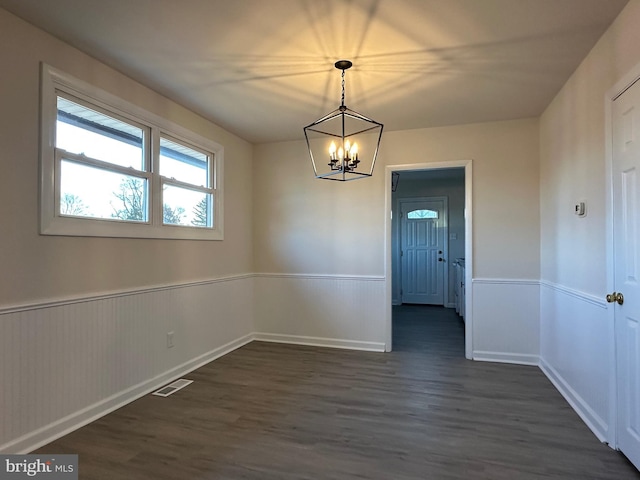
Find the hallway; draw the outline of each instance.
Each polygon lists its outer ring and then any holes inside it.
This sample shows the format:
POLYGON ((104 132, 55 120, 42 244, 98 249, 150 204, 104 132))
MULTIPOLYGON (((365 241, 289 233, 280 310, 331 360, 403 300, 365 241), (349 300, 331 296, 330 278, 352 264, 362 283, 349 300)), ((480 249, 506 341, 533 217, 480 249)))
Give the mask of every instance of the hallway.
POLYGON ((420 305, 411 305, 405 304, 393 307, 393 350, 397 352, 413 352, 431 356, 455 359, 464 359, 464 324, 462 319, 457 315, 453 309, 444 308, 440 306, 420 305))

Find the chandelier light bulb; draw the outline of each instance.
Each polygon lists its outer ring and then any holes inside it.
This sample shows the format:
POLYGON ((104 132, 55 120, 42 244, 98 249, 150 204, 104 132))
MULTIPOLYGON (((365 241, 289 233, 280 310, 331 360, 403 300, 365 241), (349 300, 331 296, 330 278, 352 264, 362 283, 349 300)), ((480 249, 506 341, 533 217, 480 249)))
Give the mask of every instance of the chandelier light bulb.
POLYGON ((357 158, 358 152, 358 148, 357 143, 354 143, 352 147, 350 149, 350 155, 351 159, 356 160, 357 158))
POLYGON ((329 152, 330 160, 336 160, 336 152, 337 148, 335 142, 332 141, 329 148, 329 152))

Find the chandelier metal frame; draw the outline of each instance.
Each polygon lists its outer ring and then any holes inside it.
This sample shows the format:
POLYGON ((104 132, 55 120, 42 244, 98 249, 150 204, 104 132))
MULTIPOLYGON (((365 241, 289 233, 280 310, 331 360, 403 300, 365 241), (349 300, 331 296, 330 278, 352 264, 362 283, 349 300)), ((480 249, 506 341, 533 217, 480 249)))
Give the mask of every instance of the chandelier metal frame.
POLYGON ((377 158, 384 125, 345 106, 345 71, 353 66, 352 62, 348 60, 339 60, 334 64, 335 68, 341 70, 342 83, 341 103, 338 108, 308 125, 304 129, 305 138, 316 178, 338 181, 349 181, 372 176, 377 158), (314 155, 310 136, 311 132, 335 139, 330 148, 328 157, 330 170, 326 173, 319 173, 314 155), (356 143, 351 148, 351 142, 356 135, 367 133, 375 134, 377 130, 378 135, 373 152, 369 171, 357 171, 362 152, 358 152, 356 143), (331 131, 326 125, 333 124, 338 119, 340 127, 339 132, 331 131), (336 140, 340 148, 335 147, 336 140), (339 151, 343 156, 335 154, 339 151))

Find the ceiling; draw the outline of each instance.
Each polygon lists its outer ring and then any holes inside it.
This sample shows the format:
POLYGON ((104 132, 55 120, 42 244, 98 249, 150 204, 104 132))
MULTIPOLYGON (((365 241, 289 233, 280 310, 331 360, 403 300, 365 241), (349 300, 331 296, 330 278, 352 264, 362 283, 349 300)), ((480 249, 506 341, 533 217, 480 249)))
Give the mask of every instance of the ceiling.
POLYGON ((302 127, 339 106, 341 73, 332 66, 339 59, 351 59, 355 65, 346 72, 346 106, 385 124, 385 130, 398 130, 539 116, 628 0, 171 0, 0 0, 0 6, 110 65, 253 143, 303 139, 302 127))

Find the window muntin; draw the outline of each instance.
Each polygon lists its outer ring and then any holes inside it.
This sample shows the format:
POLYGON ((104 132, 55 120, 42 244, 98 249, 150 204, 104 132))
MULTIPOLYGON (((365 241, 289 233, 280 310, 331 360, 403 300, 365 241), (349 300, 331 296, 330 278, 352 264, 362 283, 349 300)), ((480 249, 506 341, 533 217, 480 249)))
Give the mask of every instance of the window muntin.
POLYGON ((426 219, 438 219, 440 214, 436 211, 425 209, 417 209, 411 211, 407 213, 407 219, 411 220, 426 219))
POLYGON ((40 233, 50 235, 59 235, 216 240, 223 240, 223 147, 214 142, 42 63, 41 91, 40 196, 40 233), (130 197, 135 208, 129 214, 126 206, 130 197), (123 195, 123 188, 129 188, 134 194, 123 195))
POLYGON ((145 138, 145 130, 141 128, 83 105, 78 101, 73 101, 58 94, 57 99, 56 148, 69 152, 114 164, 139 170, 144 170, 145 164, 144 148, 145 138))

